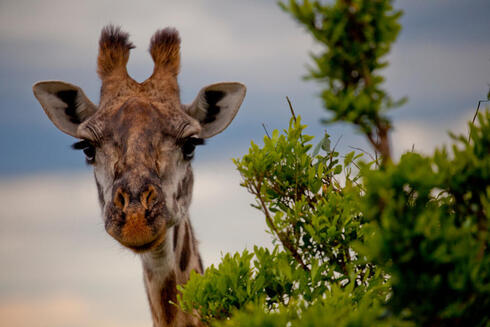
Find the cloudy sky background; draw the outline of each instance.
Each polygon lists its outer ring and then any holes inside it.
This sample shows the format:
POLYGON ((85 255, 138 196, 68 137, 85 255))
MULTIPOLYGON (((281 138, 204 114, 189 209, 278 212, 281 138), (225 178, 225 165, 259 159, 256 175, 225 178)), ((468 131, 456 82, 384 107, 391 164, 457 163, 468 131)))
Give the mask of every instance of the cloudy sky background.
MULTIPOLYGON (((275 1, 131 1, 1 0, 0 5, 0 280, 0 326, 147 326, 151 324, 142 283, 140 263, 136 256, 123 249, 105 233, 99 213, 95 188, 89 167, 85 166, 82 154, 68 149, 73 139, 58 131, 47 118, 31 92, 31 85, 37 80, 60 79, 79 85, 94 102, 98 102, 99 83, 95 71, 98 39, 101 28, 108 23, 122 25, 137 48, 132 51, 128 69, 136 80, 142 81, 150 75, 153 67, 147 48, 153 31, 166 26, 175 26, 182 36, 182 67, 180 77, 182 102, 189 103, 202 86, 219 81, 241 81, 248 86, 247 96, 238 115, 230 127, 198 150, 194 166, 196 181, 191 212, 206 266, 218 262, 221 254, 253 246, 270 244, 261 216, 247 205, 254 200, 239 186, 239 177, 230 159, 245 154, 252 139, 259 143, 264 134, 261 124, 265 124, 269 131, 286 127, 290 115, 284 96, 289 96, 297 113, 301 114, 310 134, 320 136, 325 128, 318 121, 326 116, 317 97, 320 88, 313 82, 302 82, 309 51, 316 49, 313 41, 290 17, 279 9, 275 1)), ((396 98, 408 95, 409 103, 391 113, 395 126, 392 141, 396 156, 413 147, 428 154, 437 145, 448 142, 447 130, 465 133, 466 122, 472 118, 477 101, 485 98, 490 80, 489 3, 485 0, 457 1, 399 0, 394 4, 406 12, 402 19, 403 29, 389 57, 390 67, 385 70, 387 90, 396 98)), ((335 140, 341 138, 339 148, 346 152, 349 146, 369 147, 349 125, 334 125, 326 128, 335 140)))

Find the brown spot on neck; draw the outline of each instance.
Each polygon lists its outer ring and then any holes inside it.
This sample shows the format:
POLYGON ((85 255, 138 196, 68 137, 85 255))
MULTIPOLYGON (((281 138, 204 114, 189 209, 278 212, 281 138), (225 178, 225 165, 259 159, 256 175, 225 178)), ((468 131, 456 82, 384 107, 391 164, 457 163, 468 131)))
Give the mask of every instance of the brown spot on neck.
POLYGON ((179 230, 180 224, 174 226, 173 243, 173 248, 174 252, 176 251, 177 243, 179 234, 179 230))
POLYGON ((187 221, 184 225, 184 236, 181 253, 180 255, 179 266, 180 270, 183 272, 187 269, 190 259, 191 251, 190 240, 190 236, 187 221))
POLYGON ((173 322, 177 314, 177 310, 178 310, 177 306, 172 303, 177 303, 177 298, 176 277, 175 272, 171 272, 165 281, 162 288, 161 293, 161 300, 162 312, 164 316, 165 321, 169 326, 173 322))

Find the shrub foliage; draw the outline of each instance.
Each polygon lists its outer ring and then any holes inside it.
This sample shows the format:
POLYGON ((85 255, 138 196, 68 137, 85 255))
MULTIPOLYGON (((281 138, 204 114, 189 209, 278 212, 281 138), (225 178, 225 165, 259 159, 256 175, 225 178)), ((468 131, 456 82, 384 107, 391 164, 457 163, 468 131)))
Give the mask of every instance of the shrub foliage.
POLYGON ((281 6, 303 25, 324 48, 321 53, 314 55, 309 77, 324 84, 322 96, 326 110, 332 113, 332 121, 352 122, 364 134, 380 157, 370 159, 354 151, 340 156, 327 133, 315 147, 312 137, 305 134, 301 119, 293 114, 287 129, 264 137, 263 146, 252 143, 248 154, 234 161, 242 177, 242 186, 255 196, 254 206, 263 213, 267 228, 273 239, 273 249, 256 247, 251 251, 225 255, 219 265, 209 267, 203 275, 192 273, 188 283, 180 288, 179 303, 184 310, 198 313, 204 323, 220 326, 488 326, 490 322, 490 258, 488 254, 490 203, 490 113, 486 111, 478 115, 476 123, 469 123, 470 136, 453 136, 454 144, 450 149, 439 148, 430 156, 409 152, 396 160, 392 160, 388 138, 391 124, 385 112, 404 101, 393 101, 382 89, 382 77, 378 70, 386 65, 382 58, 388 52, 400 29, 398 22, 401 12, 393 9, 390 0, 338 0, 330 3, 292 0, 281 6))

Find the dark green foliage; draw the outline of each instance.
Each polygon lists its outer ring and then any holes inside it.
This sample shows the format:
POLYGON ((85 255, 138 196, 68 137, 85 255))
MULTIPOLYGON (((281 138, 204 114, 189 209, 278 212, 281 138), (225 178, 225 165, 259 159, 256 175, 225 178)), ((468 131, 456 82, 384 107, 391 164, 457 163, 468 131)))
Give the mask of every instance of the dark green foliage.
POLYGON ((386 145, 390 123, 385 113, 388 109, 401 105, 406 99, 395 101, 381 88, 384 78, 379 74, 379 70, 388 64, 382 59, 389 51, 401 28, 398 22, 402 12, 394 10, 389 0, 344 0, 330 1, 289 0, 286 4, 282 2, 281 7, 288 12, 306 28, 322 48, 321 53, 311 55, 315 65, 310 68, 309 78, 319 81, 324 87, 321 95, 326 109, 333 114, 331 121, 342 121, 351 122, 359 127, 380 154, 387 158, 390 157, 389 149, 386 145))
POLYGON ((403 155, 398 165, 388 165, 384 170, 363 170, 366 189, 363 212, 372 223, 376 236, 370 239, 365 252, 391 276, 393 295, 390 305, 396 312, 407 311, 420 325, 434 325, 438 324, 453 325, 459 324, 475 326, 489 323, 488 316, 490 308, 490 258, 488 254, 489 236, 488 220, 490 197, 490 115, 488 111, 478 117, 478 128, 471 124, 471 142, 465 136, 453 137, 459 142, 454 145, 450 155, 445 149, 437 150, 432 157, 424 157, 413 152, 403 155))
POLYGON ((389 50, 398 33, 400 12, 392 9, 391 0, 338 0, 330 2, 291 1, 281 6, 300 22, 325 49, 313 58, 316 66, 310 70, 310 77, 324 83, 323 99, 326 109, 333 113, 333 120, 353 123, 364 133, 382 159, 363 163, 361 155, 352 152, 342 156, 335 149, 328 134, 313 148, 311 136, 306 135, 300 119, 293 114, 288 129, 265 137, 262 147, 252 142, 249 153, 234 161, 242 177, 242 186, 255 196, 254 206, 262 212, 274 245, 273 250, 255 247, 253 251, 224 256, 218 267, 210 266, 203 276, 193 273, 188 283, 182 288, 179 303, 187 312, 197 312, 205 323, 221 326, 490 326, 490 224, 490 112, 479 113, 477 122, 470 124, 469 136, 452 136, 455 142, 450 151, 442 148, 427 156, 412 152, 404 154, 399 160, 391 160, 388 135, 391 127, 385 111, 396 105, 381 88, 382 79, 378 70, 387 64, 381 59, 389 50))

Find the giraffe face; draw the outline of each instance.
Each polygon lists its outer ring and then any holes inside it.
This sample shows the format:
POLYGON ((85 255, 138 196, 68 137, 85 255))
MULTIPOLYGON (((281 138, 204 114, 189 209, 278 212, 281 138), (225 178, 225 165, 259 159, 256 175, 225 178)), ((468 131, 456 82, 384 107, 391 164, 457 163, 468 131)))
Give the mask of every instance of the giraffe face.
POLYGON ((121 101, 122 105, 100 110, 78 128, 78 133, 85 138, 74 146, 82 148, 87 156, 87 162, 93 165, 105 227, 108 233, 122 244, 138 252, 153 248, 165 240, 166 230, 180 221, 187 213, 191 198, 193 181, 191 163, 194 153, 194 147, 202 142, 199 137, 201 130, 200 124, 193 118, 184 113, 180 107, 172 107, 172 103, 160 103, 132 97, 121 101))
POLYGON ((147 251, 166 241, 167 231, 187 214, 191 198, 193 179, 191 163, 195 146, 224 130, 234 118, 243 100, 246 90, 244 85, 234 82, 212 84, 201 89, 196 98, 190 105, 181 105, 177 81, 180 59, 180 40, 175 29, 164 29, 154 34, 149 48, 156 66, 152 76, 142 83, 135 82, 127 73, 126 66, 132 46, 128 39, 128 35, 110 26, 103 29, 99 43, 98 72, 102 82, 100 103, 97 107, 85 95, 81 88, 68 83, 57 81, 38 82, 33 87, 34 93, 51 121, 62 131, 80 140, 73 148, 82 150, 93 167, 106 229, 109 234, 122 244, 137 252, 147 251))

